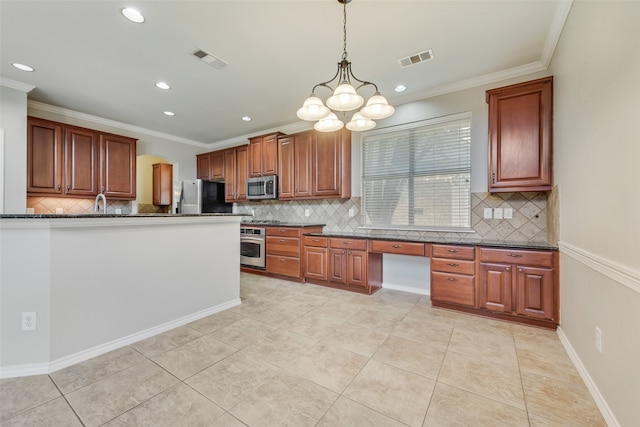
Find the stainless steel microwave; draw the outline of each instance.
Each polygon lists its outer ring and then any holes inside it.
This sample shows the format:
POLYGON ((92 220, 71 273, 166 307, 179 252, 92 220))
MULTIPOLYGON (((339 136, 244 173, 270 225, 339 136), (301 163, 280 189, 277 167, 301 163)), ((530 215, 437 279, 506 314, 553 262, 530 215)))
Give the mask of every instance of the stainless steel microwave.
POLYGON ((247 199, 250 200, 277 199, 277 175, 270 175, 272 176, 252 177, 247 179, 247 199))

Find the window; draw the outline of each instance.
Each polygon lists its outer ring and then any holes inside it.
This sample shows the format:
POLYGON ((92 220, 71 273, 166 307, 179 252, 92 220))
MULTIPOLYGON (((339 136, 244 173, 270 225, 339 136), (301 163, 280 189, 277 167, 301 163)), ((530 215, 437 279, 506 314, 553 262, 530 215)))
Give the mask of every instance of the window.
POLYGON ((471 113, 453 115, 369 132, 363 136, 362 150, 363 224, 364 228, 417 230, 465 231, 470 229, 470 171, 471 113))

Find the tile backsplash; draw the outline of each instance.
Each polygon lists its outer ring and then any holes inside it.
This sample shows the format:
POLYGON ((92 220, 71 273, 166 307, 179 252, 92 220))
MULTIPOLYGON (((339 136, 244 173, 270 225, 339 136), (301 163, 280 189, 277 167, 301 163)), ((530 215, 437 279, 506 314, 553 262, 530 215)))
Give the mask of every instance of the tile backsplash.
MULTIPOLYGON (((32 208, 34 214, 55 214, 59 213, 68 214, 89 214, 93 213, 95 198, 88 199, 82 198, 65 198, 47 197, 29 196, 27 199, 27 208, 32 208), (60 208, 63 212, 57 212, 60 208)), ((131 202, 127 201, 111 200, 107 200, 107 213, 116 213, 116 209, 120 209, 122 214, 127 214, 132 212, 131 207, 131 202)))
POLYGON ((236 213, 249 213, 254 210, 254 218, 302 223, 326 223, 324 230, 328 232, 355 232, 381 236, 399 236, 441 239, 449 241, 478 241, 483 240, 513 242, 540 243, 555 243, 553 237, 548 231, 547 193, 541 192, 530 193, 472 193, 471 224, 472 232, 401 231, 395 230, 369 230, 358 228, 362 226, 361 198, 296 201, 268 201, 236 204, 236 213), (513 208, 513 219, 484 219, 484 208, 513 208), (349 209, 354 209, 354 217, 349 217, 349 209), (309 216, 304 215, 308 208, 309 216))

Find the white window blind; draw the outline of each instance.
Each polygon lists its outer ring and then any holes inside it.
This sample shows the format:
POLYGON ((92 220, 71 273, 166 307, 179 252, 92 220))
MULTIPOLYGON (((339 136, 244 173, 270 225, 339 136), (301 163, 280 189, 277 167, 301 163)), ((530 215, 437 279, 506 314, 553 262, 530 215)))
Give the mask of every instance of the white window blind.
POLYGON ((367 228, 392 229, 409 229, 459 231, 470 229, 470 173, 471 113, 462 113, 456 115, 398 126, 370 132, 364 135, 362 144, 363 226, 367 228))

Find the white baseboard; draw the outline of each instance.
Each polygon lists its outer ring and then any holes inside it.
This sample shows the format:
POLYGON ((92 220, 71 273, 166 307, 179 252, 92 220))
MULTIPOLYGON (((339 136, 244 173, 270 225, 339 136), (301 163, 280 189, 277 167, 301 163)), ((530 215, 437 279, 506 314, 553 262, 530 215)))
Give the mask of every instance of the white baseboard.
POLYGON ((156 335, 216 313, 240 305, 241 301, 239 298, 227 302, 171 321, 97 346, 48 362, 18 365, 0 366, 0 378, 7 378, 36 375, 48 374, 106 353, 133 343, 156 335))
POLYGON ((385 282, 381 284, 383 288, 388 289, 396 290, 428 296, 430 294, 429 289, 419 288, 385 282))
POLYGON ((587 387, 596 404, 603 416, 606 422, 609 427, 620 427, 620 425, 612 411, 585 367, 582 363, 576 352, 571 345, 568 339, 560 326, 556 329, 560 340, 587 387))

